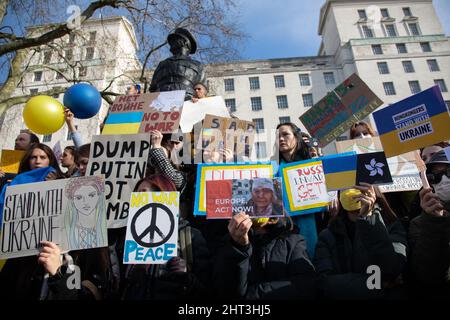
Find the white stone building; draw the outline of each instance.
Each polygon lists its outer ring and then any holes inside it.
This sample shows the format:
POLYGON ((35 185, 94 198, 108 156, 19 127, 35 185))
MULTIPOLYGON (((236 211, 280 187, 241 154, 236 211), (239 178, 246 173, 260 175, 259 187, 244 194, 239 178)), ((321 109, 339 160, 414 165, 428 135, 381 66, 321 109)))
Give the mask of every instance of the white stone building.
MULTIPOLYGON (((64 75, 69 79, 76 79, 89 82, 99 90, 105 89, 112 82, 107 91, 125 93, 126 89, 132 82, 129 77, 133 77, 137 70, 141 70, 141 64, 136 55, 138 45, 132 24, 126 19, 122 17, 112 17, 110 18, 94 19, 86 21, 82 28, 56 41, 54 47, 61 49, 50 50, 45 45, 39 53, 30 52, 30 58, 27 62, 30 71, 25 74, 22 84, 15 90, 14 95, 19 96, 35 92, 39 93, 57 87, 69 87, 74 83, 68 83, 64 77, 54 70, 64 69, 64 75), (67 67, 66 58, 74 67, 67 67)), ((21 130, 26 128, 22 115, 24 104, 13 106, 7 112, 0 131, 0 149, 13 149, 15 138, 21 130)), ((81 120, 75 119, 75 123, 85 142, 89 142, 92 135, 99 132, 99 125, 106 115, 108 104, 103 100, 99 114, 89 120, 81 120)), ((51 135, 40 136, 41 141, 52 147, 60 140, 63 147, 72 144, 66 124, 63 128, 51 135)), ((34 35, 41 32, 39 26, 28 29, 28 33, 34 35)), ((59 94, 56 98, 62 103, 64 94, 59 94)))
MULTIPOLYGON (((209 71, 210 85, 216 95, 222 95, 238 117, 255 120, 258 126, 266 131, 275 128, 279 122, 290 121, 304 129, 298 117, 337 85, 352 74, 356 72, 383 101, 385 106, 396 102, 432 86, 438 83, 448 106, 450 102, 448 90, 450 83, 450 41, 444 32, 431 0, 327 0, 321 9, 318 32, 323 38, 317 57, 306 57, 252 61, 241 61, 232 63, 211 65, 209 71)), ((260 138, 258 154, 264 159, 272 154, 273 138, 266 142, 267 131, 260 138)), ((333 148, 331 143, 324 151, 332 152, 333 148)))

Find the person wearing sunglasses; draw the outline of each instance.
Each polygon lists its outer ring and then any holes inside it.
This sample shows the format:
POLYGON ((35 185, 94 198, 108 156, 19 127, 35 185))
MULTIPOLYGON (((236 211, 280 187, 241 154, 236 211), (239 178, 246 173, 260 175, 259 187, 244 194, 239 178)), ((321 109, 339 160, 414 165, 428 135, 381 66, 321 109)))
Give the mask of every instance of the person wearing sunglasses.
POLYGON ((410 283, 411 287, 410 291, 413 298, 442 299, 450 299, 450 293, 450 174, 450 162, 443 149, 432 156, 430 160, 427 164, 427 178, 431 188, 424 188, 419 192, 420 198, 420 205, 422 209, 422 214, 411 221, 409 231, 410 253, 409 257, 410 267, 410 283))

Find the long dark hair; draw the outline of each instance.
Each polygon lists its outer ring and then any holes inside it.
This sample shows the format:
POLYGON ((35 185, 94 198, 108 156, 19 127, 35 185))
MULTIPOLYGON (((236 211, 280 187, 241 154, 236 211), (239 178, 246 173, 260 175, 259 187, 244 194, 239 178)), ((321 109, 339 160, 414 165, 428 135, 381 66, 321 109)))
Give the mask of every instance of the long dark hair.
POLYGON ((63 176, 63 175, 59 167, 58 162, 51 148, 44 144, 40 143, 33 143, 27 150, 19 165, 19 169, 18 174, 22 173, 27 172, 32 170, 30 166, 30 162, 31 156, 34 150, 36 149, 40 149, 45 152, 47 156, 49 159, 49 166, 55 169, 58 178, 63 176))
MULTIPOLYGON (((282 126, 286 126, 290 127, 291 131, 292 131, 297 142, 293 155, 290 160, 290 162, 294 162, 309 159, 311 158, 307 144, 304 141, 302 137, 301 131, 295 124, 290 122, 285 122, 287 123, 282 123, 278 124, 276 128, 277 130, 282 126)), ((274 153, 278 152, 278 159, 282 159, 282 155, 280 151, 279 150, 279 144, 278 141, 275 145, 275 149, 274 153)))
POLYGON ((147 176, 146 177, 138 181, 135 186, 133 192, 137 192, 139 186, 144 182, 148 182, 152 187, 156 191, 177 191, 177 189, 175 185, 172 180, 163 175, 158 174, 155 174, 147 176))

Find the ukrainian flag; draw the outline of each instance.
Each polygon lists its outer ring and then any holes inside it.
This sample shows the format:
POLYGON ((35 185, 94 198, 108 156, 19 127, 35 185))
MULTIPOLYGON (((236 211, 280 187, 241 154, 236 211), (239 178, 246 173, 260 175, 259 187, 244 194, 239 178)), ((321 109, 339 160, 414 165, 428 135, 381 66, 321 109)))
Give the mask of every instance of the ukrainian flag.
POLYGON ((105 135, 114 134, 114 135, 121 134, 134 134, 139 133, 140 126, 143 118, 144 112, 129 112, 125 113, 114 113, 110 114, 106 120, 105 125, 101 133, 105 135))
POLYGON ((357 162, 357 153, 346 153, 344 154, 336 155, 336 157, 326 157, 322 159, 323 168, 325 177, 326 185, 328 191, 338 190, 348 188, 354 186, 356 182, 357 162))

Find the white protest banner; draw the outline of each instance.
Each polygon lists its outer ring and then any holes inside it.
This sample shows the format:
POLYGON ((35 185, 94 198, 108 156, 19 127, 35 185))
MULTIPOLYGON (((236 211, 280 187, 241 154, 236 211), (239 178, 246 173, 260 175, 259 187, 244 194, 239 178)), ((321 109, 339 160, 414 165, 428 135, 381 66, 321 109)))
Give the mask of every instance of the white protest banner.
POLYGON ((192 131, 194 125, 205 118, 206 114, 217 116, 225 117, 229 118, 230 115, 226 107, 224 99, 220 96, 214 96, 200 99, 196 102, 189 101, 185 101, 183 106, 183 110, 181 115, 180 128, 183 133, 187 133, 192 131))
POLYGON ((59 165, 61 165, 61 160, 60 160, 63 153, 63 150, 61 144, 61 140, 58 140, 52 149, 54 153, 56 158, 59 165))
MULTIPOLYGON (((422 183, 417 165, 417 156, 416 152, 409 152, 393 157, 387 158, 388 165, 392 176, 393 184, 387 185, 380 185, 378 186, 383 193, 388 192, 413 191, 418 190, 422 187, 422 183)), ((336 142, 336 149, 338 153, 353 151, 357 152, 358 154, 375 152, 380 151, 384 151, 379 137, 373 137, 371 138, 355 139, 336 142)))
POLYGON ((98 175, 103 174, 105 178, 107 209, 107 214, 108 228, 118 228, 126 226, 128 214, 130 196, 136 183, 145 176, 150 145, 150 134, 126 134, 124 135, 98 135, 94 136, 91 143, 89 163, 86 171, 87 175, 98 175))
POLYGON ((320 211, 326 207, 329 204, 330 198, 327 192, 325 177, 321 160, 307 160, 303 161, 281 165, 280 169, 283 176, 284 198, 285 207, 289 209, 290 215, 307 214, 320 211))
POLYGON ((124 249, 124 264, 164 264, 171 258, 177 256, 178 232, 179 208, 179 192, 139 192, 131 194, 129 218, 127 224, 126 237, 124 249))
POLYGON ((86 249, 108 246, 106 223, 105 204, 105 186, 103 177, 92 176, 66 179, 19 185, 8 187, 6 191, 3 212, 0 259, 5 259, 35 255, 39 252, 40 242, 44 240, 53 242, 59 246, 62 251, 86 249))

